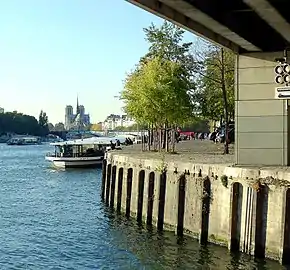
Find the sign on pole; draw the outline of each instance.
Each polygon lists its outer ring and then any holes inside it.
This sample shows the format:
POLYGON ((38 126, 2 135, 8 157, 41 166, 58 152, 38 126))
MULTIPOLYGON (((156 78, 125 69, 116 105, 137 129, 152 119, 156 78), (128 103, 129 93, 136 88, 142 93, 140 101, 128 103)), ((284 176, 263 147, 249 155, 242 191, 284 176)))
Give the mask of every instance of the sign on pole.
POLYGON ((275 98, 278 99, 290 99, 290 86, 284 86, 282 87, 276 87, 275 90, 275 98))

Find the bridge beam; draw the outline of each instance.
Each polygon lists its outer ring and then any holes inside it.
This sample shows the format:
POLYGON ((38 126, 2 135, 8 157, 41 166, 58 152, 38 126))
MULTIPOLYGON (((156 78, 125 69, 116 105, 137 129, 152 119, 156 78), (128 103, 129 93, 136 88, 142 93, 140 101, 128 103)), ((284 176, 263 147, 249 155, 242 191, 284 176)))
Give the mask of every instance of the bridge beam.
POLYGON ((210 41, 223 46, 230 49, 236 53, 239 53, 242 48, 236 43, 229 40, 229 39, 225 38, 207 27, 196 21, 188 17, 162 2, 157 0, 125 0, 131 3, 164 19, 168 20, 177 25, 185 29, 190 32, 203 37, 210 41))

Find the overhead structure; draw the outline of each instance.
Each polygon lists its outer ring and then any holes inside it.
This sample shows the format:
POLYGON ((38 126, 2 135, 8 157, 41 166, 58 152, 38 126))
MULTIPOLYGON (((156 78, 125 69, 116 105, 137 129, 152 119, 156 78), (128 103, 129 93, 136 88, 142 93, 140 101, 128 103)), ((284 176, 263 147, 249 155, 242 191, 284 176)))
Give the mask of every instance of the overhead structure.
POLYGON ((289 61, 285 57, 284 52, 290 49, 290 0, 125 0, 176 24, 191 32, 233 51, 237 54, 236 63, 235 92, 235 146, 236 164, 241 165, 261 166, 268 165, 290 165, 290 72, 289 61))
POLYGON ((238 53, 257 52, 270 52, 283 51, 290 43, 290 0, 220 0, 216 1, 210 0, 125 0, 183 27, 189 31, 202 36, 212 41, 230 49, 238 53))

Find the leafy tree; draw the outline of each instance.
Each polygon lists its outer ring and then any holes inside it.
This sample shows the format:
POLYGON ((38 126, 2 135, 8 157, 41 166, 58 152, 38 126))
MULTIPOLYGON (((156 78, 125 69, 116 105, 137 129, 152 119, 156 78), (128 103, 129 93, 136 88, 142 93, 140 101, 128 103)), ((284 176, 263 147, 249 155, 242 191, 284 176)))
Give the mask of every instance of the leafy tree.
POLYGON ((5 112, 7 113, 0 114, 0 134, 7 133, 15 133, 21 135, 41 135, 41 129, 39 125, 37 120, 32 116, 19 113, 15 112, 5 112))
POLYGON ((203 56, 199 58, 199 63, 198 74, 199 72, 198 87, 193 95, 194 101, 195 99, 196 111, 205 118, 212 120, 219 120, 223 117, 225 124, 226 136, 224 154, 229 154, 228 145, 228 125, 230 118, 234 119, 234 77, 235 55, 231 52, 216 46, 208 44, 208 49, 202 52, 203 56))
POLYGON ((166 60, 178 63, 180 66, 180 72, 182 69, 182 76, 186 78, 191 84, 191 87, 187 91, 193 91, 195 83, 194 82, 194 78, 196 67, 196 62, 191 52, 193 43, 191 42, 184 42, 183 40, 185 31, 179 27, 165 20, 162 25, 158 27, 152 23, 148 28, 144 28, 145 35, 145 39, 149 44, 149 48, 148 52, 145 56, 140 59, 140 63, 145 63, 157 57, 166 60))
POLYGON ((50 131, 54 131, 55 129, 53 128, 55 128, 53 124, 52 123, 48 123, 49 132, 50 131))
POLYGON ((136 124, 138 123, 134 124, 128 127, 127 128, 128 131, 138 131, 145 130, 149 127, 147 125, 141 124, 136 124))
POLYGON ((100 123, 96 124, 92 124, 90 128, 91 131, 102 131, 102 124, 100 123))
POLYGON ((116 126, 114 130, 117 131, 127 131, 127 128, 123 126, 117 126, 117 128, 116 126))
POLYGON ((139 69, 132 73, 126 78, 125 87, 121 95, 121 97, 125 104, 125 111, 135 119, 138 123, 143 124, 154 125, 157 127, 161 127, 171 125, 175 125, 183 123, 192 113, 193 107, 188 92, 190 88, 190 82, 183 77, 183 68, 177 63, 157 57, 141 65, 139 69))
POLYGON ((195 88, 194 72, 196 67, 196 64, 191 53, 192 42, 183 42, 184 30, 166 21, 162 24, 159 28, 153 24, 147 28, 143 29, 145 33, 145 38, 149 45, 149 49, 147 54, 141 58, 134 71, 129 74, 125 81, 125 89, 121 94, 121 98, 125 103, 125 111, 135 119, 139 124, 148 125, 151 129, 154 126, 160 129, 159 132, 163 133, 161 141, 163 140, 163 149, 167 145, 167 127, 183 124, 193 112, 192 102, 189 93, 192 93, 195 88), (166 132, 161 131, 162 127, 166 132))
POLYGON ((44 136, 48 134, 49 132, 48 121, 48 117, 46 113, 41 110, 39 117, 38 123, 40 127, 41 130, 40 133, 43 137, 44 136))
POLYGON ((65 131, 65 127, 63 123, 61 122, 57 123, 56 122, 54 129, 56 131, 65 131))
POLYGON ((186 131, 203 132, 209 132, 209 121, 199 117, 193 117, 192 119, 188 119, 190 120, 182 126, 181 127, 182 131, 186 131))

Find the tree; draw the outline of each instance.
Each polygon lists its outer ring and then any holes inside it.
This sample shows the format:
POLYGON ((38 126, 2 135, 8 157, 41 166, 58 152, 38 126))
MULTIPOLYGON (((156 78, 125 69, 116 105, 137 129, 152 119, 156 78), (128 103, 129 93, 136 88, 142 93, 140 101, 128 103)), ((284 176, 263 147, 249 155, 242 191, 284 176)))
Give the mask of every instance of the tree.
POLYGON ((43 136, 47 135, 49 132, 48 121, 48 117, 46 113, 41 110, 39 117, 38 123, 40 127, 41 131, 40 130, 40 135, 43 136))
POLYGON ((146 125, 142 124, 136 124, 138 123, 134 124, 130 126, 127 127, 127 130, 130 131, 140 131, 145 130, 149 127, 145 124, 146 125))
POLYGON ((149 44, 149 48, 148 52, 145 56, 140 59, 140 63, 144 63, 158 57, 164 60, 175 62, 179 64, 182 71, 182 76, 186 78, 191 84, 191 87, 187 91, 193 91, 195 87, 195 83, 194 78, 197 65, 192 53, 191 54, 193 42, 183 42, 185 31, 179 27, 165 20, 162 25, 158 27, 152 23, 148 28, 144 28, 145 35, 145 39, 149 44))
POLYGON ((199 117, 192 117, 189 121, 182 126, 181 127, 182 131, 186 131, 203 132, 209 132, 209 121, 205 119, 203 119, 199 117))
POLYGON ((91 131, 102 131, 102 124, 100 123, 96 124, 92 124, 90 128, 91 131))
POLYGON ((158 27, 152 24, 147 28, 143 29, 145 33, 145 39, 149 44, 149 48, 148 52, 145 56, 141 58, 141 62, 157 57, 161 57, 163 59, 179 63, 189 74, 193 72, 195 68, 195 64, 191 52, 192 42, 183 42, 184 35, 185 31, 179 27, 165 20, 162 25, 158 27))
MULTIPOLYGON (((183 67, 178 63, 156 57, 140 65, 140 67, 129 75, 126 79, 124 89, 121 94, 121 97, 125 104, 125 110, 127 114, 131 116, 140 124, 146 124, 149 126, 153 126, 156 128, 164 128, 166 133, 166 128, 182 124, 192 115, 193 107, 188 91, 191 87, 191 83, 184 76, 183 67)), ((167 141, 166 137, 163 142, 167 141)))
POLYGON ((40 131, 41 131, 39 124, 35 117, 15 112, 8 112, 0 114, 0 134, 11 133, 15 133, 21 135, 40 135, 40 131))
POLYGON ((231 52, 219 47, 207 43, 207 50, 203 50, 202 55, 198 57, 199 68, 196 70, 199 74, 198 83, 198 87, 193 95, 194 101, 195 99, 196 111, 205 118, 212 120, 219 120, 223 117, 225 124, 225 141, 224 154, 229 154, 228 143, 229 145, 228 133, 228 126, 230 118, 234 119, 234 77, 235 55, 231 52))
POLYGON ((49 132, 50 131, 54 131, 55 129, 54 125, 52 123, 48 123, 49 132))
MULTIPOLYGON (((172 150, 174 151, 174 137, 169 135, 169 130, 186 121, 192 114, 193 108, 191 100, 188 94, 191 84, 183 75, 183 69, 178 63, 156 57, 144 63, 134 72, 127 76, 124 91, 120 94, 125 104, 125 109, 126 113, 134 118, 141 126, 145 124, 150 128, 149 135, 148 149, 152 145, 153 141, 158 141, 157 145, 160 151, 161 147, 169 152, 169 141, 171 137, 172 150)), ((156 145, 154 144, 155 149, 156 145)))
POLYGON ((113 129, 116 131, 127 131, 127 128, 123 126, 118 126, 113 129))
POLYGON ((184 30, 166 21, 159 27, 153 24, 147 28, 143 29, 145 33, 145 38, 149 45, 149 51, 140 60, 136 66, 134 71, 129 74, 125 81, 125 89, 121 94, 121 98, 125 103, 125 111, 133 117, 138 123, 138 125, 147 124, 153 132, 153 127, 159 128, 160 130, 155 133, 158 139, 163 137, 163 149, 168 140, 167 135, 167 127, 179 125, 187 121, 188 116, 192 114, 193 110, 192 102, 189 94, 193 92, 195 88, 195 82, 194 78, 196 66, 191 50, 192 42, 183 42, 184 30))
POLYGON ((56 122, 54 129, 56 131, 65 131, 65 127, 63 123, 61 122, 57 123, 56 122))

